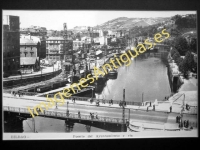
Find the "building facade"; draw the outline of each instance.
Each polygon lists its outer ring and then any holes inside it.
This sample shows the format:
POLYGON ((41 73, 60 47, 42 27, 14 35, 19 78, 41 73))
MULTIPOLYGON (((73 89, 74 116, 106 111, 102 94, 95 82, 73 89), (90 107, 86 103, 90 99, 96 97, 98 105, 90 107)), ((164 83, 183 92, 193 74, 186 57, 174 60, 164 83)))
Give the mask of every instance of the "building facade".
POLYGON ((40 38, 35 36, 28 35, 20 35, 20 68, 22 73, 32 73, 34 71, 39 71, 40 69, 40 58, 41 44, 40 38))
POLYGON ((20 69, 20 40, 19 23, 19 17, 17 16, 3 16, 3 72, 6 73, 13 74, 17 74, 19 69, 20 69))
POLYGON ((46 41, 46 58, 49 60, 53 60, 60 61, 64 60, 66 55, 72 55, 73 45, 73 41, 65 39, 62 37, 49 37, 46 41))
POLYGON ((73 50, 76 51, 83 48, 84 46, 84 41, 80 41, 76 40, 77 41, 73 41, 73 50))
POLYGON ((39 57, 40 47, 41 43, 40 45, 40 39, 38 37, 30 36, 32 35, 27 36, 21 35, 20 38, 20 57, 39 57))

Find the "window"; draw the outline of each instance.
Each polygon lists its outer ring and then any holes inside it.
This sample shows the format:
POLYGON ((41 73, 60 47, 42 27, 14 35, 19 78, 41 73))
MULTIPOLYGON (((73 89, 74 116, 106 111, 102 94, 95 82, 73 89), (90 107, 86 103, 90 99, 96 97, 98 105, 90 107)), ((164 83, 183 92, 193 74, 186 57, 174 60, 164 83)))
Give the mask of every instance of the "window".
POLYGON ((24 52, 26 58, 26 54, 29 52, 24 52))
POLYGON ((29 52, 31 53, 31 58, 34 52, 29 52))

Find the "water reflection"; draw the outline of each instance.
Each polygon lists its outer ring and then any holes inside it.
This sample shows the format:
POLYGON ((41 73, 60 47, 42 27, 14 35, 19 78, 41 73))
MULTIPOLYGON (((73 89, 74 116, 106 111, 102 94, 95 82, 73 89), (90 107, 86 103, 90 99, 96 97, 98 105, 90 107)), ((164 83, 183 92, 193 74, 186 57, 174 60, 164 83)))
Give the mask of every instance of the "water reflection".
POLYGON ((132 59, 132 62, 130 66, 126 66, 124 65, 118 68, 118 75, 116 79, 114 80, 108 80, 107 83, 102 92, 103 93, 99 95, 99 98, 111 99, 115 100, 119 100, 123 98, 123 89, 127 90, 126 91, 126 100, 129 101, 134 101, 138 102, 142 100, 142 93, 144 93, 144 101, 154 101, 155 99, 162 100, 163 100, 165 96, 168 96, 171 92, 167 74, 167 69, 165 65, 161 60, 160 58, 152 57, 148 54, 144 55, 146 56, 135 58, 137 59, 132 59))

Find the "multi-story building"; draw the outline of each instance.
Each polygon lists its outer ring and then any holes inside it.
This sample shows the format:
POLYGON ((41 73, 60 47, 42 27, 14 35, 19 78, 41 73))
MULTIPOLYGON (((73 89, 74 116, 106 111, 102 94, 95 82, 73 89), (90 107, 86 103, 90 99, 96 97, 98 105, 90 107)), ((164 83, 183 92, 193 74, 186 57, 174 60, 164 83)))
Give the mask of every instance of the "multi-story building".
POLYGON ((73 41, 73 50, 75 51, 84 47, 84 41, 75 40, 77 41, 73 41))
POLYGON ((3 72, 9 73, 12 74, 16 74, 20 67, 20 40, 19 23, 19 17, 17 16, 13 16, 5 15, 7 16, 3 16, 3 72))
POLYGON ((72 53, 73 47, 73 42, 70 40, 65 39, 62 37, 49 37, 46 41, 46 56, 48 60, 64 60, 66 55, 70 55, 71 57, 72 53))
POLYGON ((20 35, 20 57, 36 57, 40 56, 38 55, 40 51, 40 39, 37 37, 32 36, 30 35, 28 36, 20 35))
POLYGON ((22 73, 26 73, 26 72, 31 70, 31 72, 36 71, 38 71, 40 68, 40 62, 39 64, 41 47, 41 42, 39 37, 31 36, 32 35, 27 36, 23 35, 20 35, 20 63, 21 71, 22 73))

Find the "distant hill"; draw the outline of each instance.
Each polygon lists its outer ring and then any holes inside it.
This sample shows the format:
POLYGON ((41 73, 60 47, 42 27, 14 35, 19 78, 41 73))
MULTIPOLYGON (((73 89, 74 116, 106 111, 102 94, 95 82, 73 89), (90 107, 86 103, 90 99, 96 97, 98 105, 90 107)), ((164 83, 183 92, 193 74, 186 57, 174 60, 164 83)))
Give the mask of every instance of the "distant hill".
POLYGON ((143 27, 156 24, 159 23, 160 23, 170 20, 170 17, 166 18, 159 17, 155 18, 130 18, 124 17, 120 17, 112 20, 110 20, 100 25, 98 25, 98 28, 102 29, 119 30, 124 29, 128 29, 132 28, 136 26, 141 26, 143 27))

